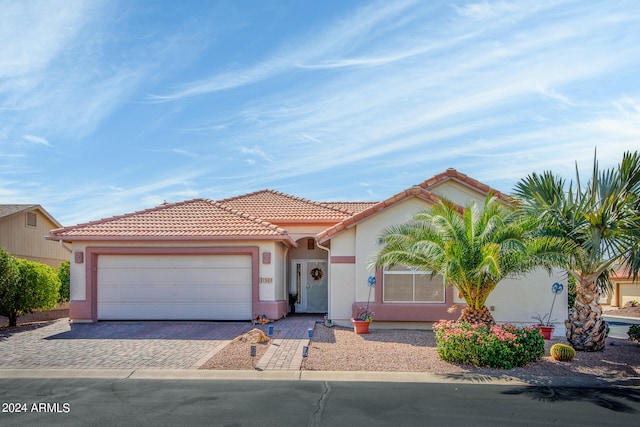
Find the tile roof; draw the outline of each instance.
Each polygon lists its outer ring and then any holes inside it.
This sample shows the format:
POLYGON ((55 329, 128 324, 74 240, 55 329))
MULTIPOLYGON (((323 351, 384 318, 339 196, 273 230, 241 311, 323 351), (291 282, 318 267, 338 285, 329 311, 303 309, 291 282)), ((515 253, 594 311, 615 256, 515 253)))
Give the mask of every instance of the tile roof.
POLYGON ((339 203, 321 203, 267 189, 218 201, 223 205, 241 212, 249 212, 253 215, 266 221, 277 224, 306 223, 327 223, 331 224, 341 221, 354 213, 353 206, 343 206, 339 203))
POLYGON ((514 201, 507 195, 462 173, 453 168, 449 168, 444 172, 436 175, 419 184, 419 186, 429 190, 449 180, 454 180, 481 193, 485 194, 492 192, 494 196, 504 201, 511 203, 514 201))
POLYGON ((380 202, 321 202, 321 204, 330 206, 334 208, 343 209, 351 213, 351 214, 355 214, 363 211, 375 205, 380 202))
POLYGON ((324 243, 337 235, 351 228, 371 216, 394 205, 411 197, 417 197, 437 204, 439 199, 436 195, 418 185, 397 194, 362 211, 319 233, 316 237, 319 243, 324 243))
POLYGON ((296 246, 285 230, 274 225, 207 199, 194 199, 186 201, 161 205, 154 208, 104 219, 74 226, 61 228, 50 232, 48 239, 55 240, 137 240, 141 239, 158 240, 166 239, 177 240, 228 238, 245 239, 253 238, 281 240, 292 246, 296 246))

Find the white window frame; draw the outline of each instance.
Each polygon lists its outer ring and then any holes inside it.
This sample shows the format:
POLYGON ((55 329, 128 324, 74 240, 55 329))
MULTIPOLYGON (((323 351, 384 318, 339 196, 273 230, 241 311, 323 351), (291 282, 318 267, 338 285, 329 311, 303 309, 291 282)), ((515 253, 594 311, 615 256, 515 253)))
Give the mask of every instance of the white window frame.
POLYGON ((443 281, 441 291, 442 299, 437 301, 416 301, 416 276, 426 275, 428 276, 432 275, 432 271, 424 271, 416 270, 412 268, 409 268, 405 270, 383 270, 383 296, 382 294, 383 303, 392 303, 415 304, 436 304, 445 303, 446 298, 445 293, 446 288, 443 281), (385 297, 386 275, 412 275, 412 300, 410 301, 387 300, 385 297))

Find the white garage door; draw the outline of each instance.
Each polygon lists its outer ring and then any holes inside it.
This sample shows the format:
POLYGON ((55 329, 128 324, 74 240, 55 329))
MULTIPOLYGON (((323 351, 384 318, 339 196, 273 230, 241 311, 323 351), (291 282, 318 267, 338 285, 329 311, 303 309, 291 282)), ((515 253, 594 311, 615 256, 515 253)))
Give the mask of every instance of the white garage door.
POLYGON ((98 255, 98 295, 97 299, 98 319, 103 320, 247 320, 252 318, 252 259, 249 255, 98 255))

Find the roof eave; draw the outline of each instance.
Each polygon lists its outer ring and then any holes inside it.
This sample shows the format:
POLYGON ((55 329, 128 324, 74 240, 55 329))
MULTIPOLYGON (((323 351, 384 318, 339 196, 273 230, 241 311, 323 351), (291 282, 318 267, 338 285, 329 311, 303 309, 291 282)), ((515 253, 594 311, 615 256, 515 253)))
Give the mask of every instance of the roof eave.
POLYGON ((280 241, 287 246, 295 248, 297 244, 290 236, 274 235, 269 235, 265 236, 261 235, 231 236, 84 236, 80 235, 70 236, 58 236, 49 234, 45 239, 56 241, 61 241, 69 243, 81 241, 110 242, 118 241, 129 242, 141 241, 150 242, 164 242, 217 241, 236 241, 257 240, 280 241))

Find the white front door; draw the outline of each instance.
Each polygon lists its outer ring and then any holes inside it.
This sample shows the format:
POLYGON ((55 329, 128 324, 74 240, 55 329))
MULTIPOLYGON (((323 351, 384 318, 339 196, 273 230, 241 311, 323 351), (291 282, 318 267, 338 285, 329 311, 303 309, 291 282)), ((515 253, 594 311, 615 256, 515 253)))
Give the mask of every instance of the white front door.
POLYGON ((296 312, 307 313, 326 313, 328 306, 328 263, 324 260, 307 259, 305 260, 292 260, 291 267, 292 268, 291 275, 292 280, 290 293, 298 295, 297 302, 295 305, 296 312))

